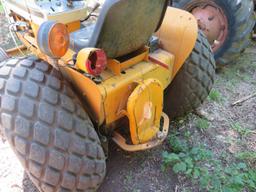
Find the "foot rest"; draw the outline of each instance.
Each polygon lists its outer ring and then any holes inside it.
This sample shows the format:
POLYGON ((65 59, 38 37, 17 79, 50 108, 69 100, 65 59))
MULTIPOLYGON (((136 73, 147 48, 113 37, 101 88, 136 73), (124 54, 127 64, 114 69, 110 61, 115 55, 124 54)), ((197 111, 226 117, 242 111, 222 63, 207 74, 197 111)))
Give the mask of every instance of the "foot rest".
POLYGON ((154 139, 146 143, 133 145, 132 144, 128 144, 123 136, 115 131, 112 138, 115 143, 121 148, 126 151, 133 152, 145 150, 150 149, 159 145, 165 140, 168 134, 169 128, 169 117, 164 113, 162 113, 162 117, 164 121, 163 124, 161 131, 159 131, 156 135, 154 139))

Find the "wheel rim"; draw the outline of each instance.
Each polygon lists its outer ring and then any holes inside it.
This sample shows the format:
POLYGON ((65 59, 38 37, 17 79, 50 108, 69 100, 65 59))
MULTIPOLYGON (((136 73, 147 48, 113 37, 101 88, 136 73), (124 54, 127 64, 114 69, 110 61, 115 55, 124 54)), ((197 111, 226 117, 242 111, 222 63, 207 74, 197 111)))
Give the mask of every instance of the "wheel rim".
POLYGON ((186 8, 197 18, 199 29, 203 31, 212 47, 214 53, 215 52, 221 48, 227 38, 228 34, 228 20, 224 12, 217 4, 212 1, 208 0, 204 0, 202 1, 196 2, 186 8))

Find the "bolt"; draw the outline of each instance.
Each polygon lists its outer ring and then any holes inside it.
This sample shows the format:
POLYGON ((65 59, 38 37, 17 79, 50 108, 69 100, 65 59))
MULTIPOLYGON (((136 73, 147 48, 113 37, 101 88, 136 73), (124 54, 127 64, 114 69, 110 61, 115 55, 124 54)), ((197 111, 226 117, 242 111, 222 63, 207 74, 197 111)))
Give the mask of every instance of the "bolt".
POLYGON ((164 133, 163 133, 159 131, 157 134, 157 137, 158 139, 162 139, 164 137, 164 133))

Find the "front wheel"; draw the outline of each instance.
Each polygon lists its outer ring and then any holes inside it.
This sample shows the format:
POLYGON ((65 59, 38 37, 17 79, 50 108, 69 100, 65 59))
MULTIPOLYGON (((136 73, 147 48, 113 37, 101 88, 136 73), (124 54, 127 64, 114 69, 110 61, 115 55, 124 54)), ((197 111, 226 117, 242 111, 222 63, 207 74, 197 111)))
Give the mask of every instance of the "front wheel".
POLYGON ((194 48, 192 52, 179 71, 172 82, 166 90, 165 92, 164 107, 165 112, 169 115, 170 118, 174 118, 182 116, 190 112, 200 106, 207 97, 212 88, 214 82, 215 76, 215 69, 216 67, 214 57, 210 46, 207 40, 202 32, 200 31, 194 48))
POLYGON ((106 169, 105 158, 98 136, 88 116, 83 109, 78 99, 70 88, 68 83, 62 78, 59 72, 43 61, 32 58, 27 58, 23 59, 10 59, 0 63, 0 122, 6 137, 32 181, 41 192, 74 191, 96 191, 104 178, 106 169))

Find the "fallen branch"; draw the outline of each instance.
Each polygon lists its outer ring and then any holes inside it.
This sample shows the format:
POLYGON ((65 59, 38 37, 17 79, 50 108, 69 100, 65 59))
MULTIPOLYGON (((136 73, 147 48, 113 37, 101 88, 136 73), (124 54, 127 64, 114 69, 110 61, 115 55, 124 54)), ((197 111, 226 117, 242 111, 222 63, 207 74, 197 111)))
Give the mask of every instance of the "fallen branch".
POLYGON ((176 192, 178 192, 178 186, 176 184, 175 191, 176 192))
POLYGON ((232 106, 240 105, 244 102, 249 100, 255 97, 256 97, 256 92, 252 94, 241 99, 240 99, 232 104, 232 106))

